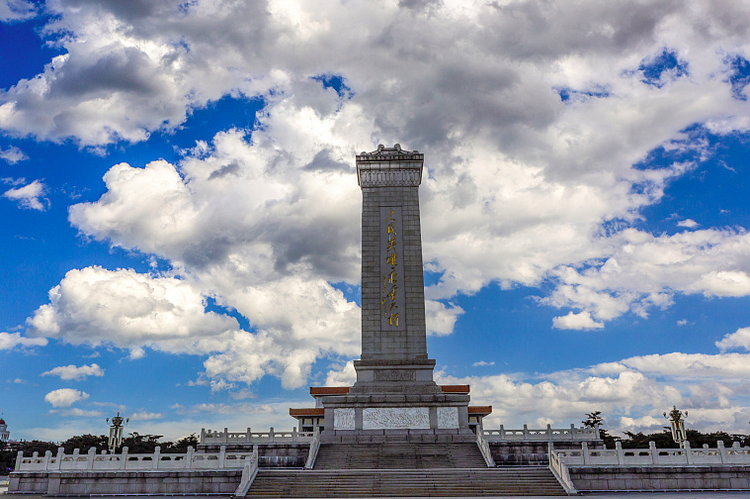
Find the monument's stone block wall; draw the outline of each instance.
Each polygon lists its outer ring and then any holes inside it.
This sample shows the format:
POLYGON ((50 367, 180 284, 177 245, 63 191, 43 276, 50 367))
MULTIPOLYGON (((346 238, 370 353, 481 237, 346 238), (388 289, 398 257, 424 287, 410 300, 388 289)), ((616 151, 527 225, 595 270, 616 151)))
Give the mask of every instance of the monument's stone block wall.
POLYGON ((578 491, 636 491, 641 490, 654 491, 677 490, 750 490, 750 466, 725 466, 663 466, 623 467, 605 466, 569 467, 569 474, 578 491))
POLYGON ((52 496, 119 495, 163 495, 186 494, 232 494, 237 488, 241 479, 242 469, 231 470, 169 471, 120 471, 34 472, 12 473, 9 490, 15 493, 27 493, 44 494, 52 496))
POLYGON ((275 442, 273 443, 259 443, 215 444, 199 445, 198 448, 200 452, 219 452, 223 445, 226 452, 241 452, 250 450, 257 445, 258 452, 259 466, 264 467, 303 467, 308 456, 310 443, 283 443, 275 442))

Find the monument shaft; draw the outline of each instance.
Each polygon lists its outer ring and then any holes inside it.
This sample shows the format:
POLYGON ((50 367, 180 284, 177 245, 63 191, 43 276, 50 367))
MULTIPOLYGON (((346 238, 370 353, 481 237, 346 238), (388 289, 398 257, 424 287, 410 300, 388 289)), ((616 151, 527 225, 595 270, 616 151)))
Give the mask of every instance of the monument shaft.
POLYGON ((423 154, 395 149, 378 149, 374 153, 357 156, 358 176, 363 195, 362 230, 362 361, 381 360, 422 361, 427 359, 424 294, 418 190, 423 166, 423 154))

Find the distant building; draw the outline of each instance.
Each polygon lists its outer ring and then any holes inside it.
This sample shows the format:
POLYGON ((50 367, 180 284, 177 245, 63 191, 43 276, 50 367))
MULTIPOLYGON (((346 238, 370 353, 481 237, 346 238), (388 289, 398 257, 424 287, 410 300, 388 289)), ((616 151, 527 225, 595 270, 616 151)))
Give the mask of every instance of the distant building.
POLYGON ((1 417, 0 418, 0 441, 4 444, 10 441, 9 437, 10 433, 7 429, 7 425, 5 420, 1 417))

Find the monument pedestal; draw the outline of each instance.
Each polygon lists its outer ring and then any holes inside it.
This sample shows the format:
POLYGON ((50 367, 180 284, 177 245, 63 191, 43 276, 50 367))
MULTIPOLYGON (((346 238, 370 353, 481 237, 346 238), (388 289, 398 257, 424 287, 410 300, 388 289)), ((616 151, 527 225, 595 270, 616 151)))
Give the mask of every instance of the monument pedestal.
POLYGON ((465 393, 445 393, 442 388, 433 381, 432 377, 435 361, 430 359, 419 361, 355 361, 358 380, 347 394, 320 398, 325 411, 325 428, 321 436, 321 442, 341 441, 351 442, 404 441, 436 442, 440 440, 439 435, 451 435, 450 441, 474 441, 476 437, 469 428, 468 413, 469 395, 465 393))

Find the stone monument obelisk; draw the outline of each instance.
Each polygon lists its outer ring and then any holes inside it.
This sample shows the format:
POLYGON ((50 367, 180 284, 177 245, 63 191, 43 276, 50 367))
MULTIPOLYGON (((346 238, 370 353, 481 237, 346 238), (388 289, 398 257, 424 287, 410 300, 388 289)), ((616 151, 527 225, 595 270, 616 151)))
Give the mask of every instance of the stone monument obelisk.
POLYGON ((356 155, 358 181, 363 193, 362 228, 362 358, 354 362, 358 380, 347 394, 322 398, 322 404, 325 409, 325 440, 340 436, 354 437, 374 432, 409 430, 416 431, 422 441, 428 436, 443 433, 474 438, 468 427, 467 408, 470 396, 464 393, 445 393, 433 380, 434 360, 427 358, 424 286, 418 189, 422 176, 424 155, 416 151, 405 151, 397 144, 389 149, 381 145, 373 152, 356 155))

